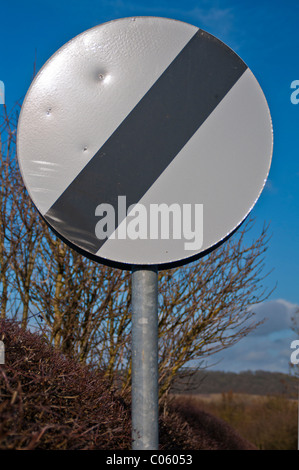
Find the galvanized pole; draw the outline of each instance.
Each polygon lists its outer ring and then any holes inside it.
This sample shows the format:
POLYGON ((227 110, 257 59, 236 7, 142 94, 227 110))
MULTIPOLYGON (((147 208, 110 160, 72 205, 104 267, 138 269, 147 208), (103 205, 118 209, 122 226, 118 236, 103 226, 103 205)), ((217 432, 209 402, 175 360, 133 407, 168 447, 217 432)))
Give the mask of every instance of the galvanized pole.
POLYGON ((133 450, 157 450, 159 441, 158 434, 158 272, 156 267, 146 268, 141 268, 135 267, 132 271, 132 444, 133 450))

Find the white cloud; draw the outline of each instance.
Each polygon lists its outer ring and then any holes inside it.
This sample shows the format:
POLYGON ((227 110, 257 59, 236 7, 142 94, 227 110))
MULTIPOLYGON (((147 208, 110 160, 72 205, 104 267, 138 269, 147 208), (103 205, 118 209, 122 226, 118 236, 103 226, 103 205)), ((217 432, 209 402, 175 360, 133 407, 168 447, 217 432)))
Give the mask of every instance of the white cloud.
POLYGON ((213 364, 217 362, 212 368, 216 370, 236 371, 237 372, 244 370, 257 370, 278 371, 288 373, 291 350, 290 345, 293 339, 298 339, 296 335, 291 328, 291 317, 299 307, 297 304, 291 303, 284 299, 276 299, 258 304, 251 309, 257 314, 253 318, 258 321, 265 319, 264 324, 260 326, 246 337, 240 340, 236 345, 213 356, 208 360, 208 364, 213 364))
POLYGON ((265 320, 264 323, 251 333, 251 335, 256 336, 263 336, 275 332, 280 332, 291 328, 291 318, 292 316, 298 308, 298 305, 289 302, 283 299, 276 299, 278 300, 267 301, 252 307, 251 310, 256 313, 255 318, 258 321, 265 320))
POLYGON ((194 19, 195 22, 201 22, 202 28, 206 28, 209 30, 218 30, 220 35, 224 35, 228 33, 232 28, 234 20, 233 12, 231 8, 217 8, 219 7, 201 8, 195 7, 195 8, 187 12, 187 15, 194 19))
POLYGON ((271 193, 277 193, 277 189, 274 185, 272 180, 268 179, 267 180, 265 185, 265 189, 271 193))

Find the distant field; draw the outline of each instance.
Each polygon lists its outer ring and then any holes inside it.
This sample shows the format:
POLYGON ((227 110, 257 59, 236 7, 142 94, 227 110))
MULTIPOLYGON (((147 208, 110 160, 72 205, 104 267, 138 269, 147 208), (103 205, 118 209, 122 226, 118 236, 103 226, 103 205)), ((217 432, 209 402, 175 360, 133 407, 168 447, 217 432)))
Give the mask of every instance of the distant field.
POLYGON ((174 395, 174 400, 178 403, 188 403, 195 409, 199 409, 212 414, 222 419, 232 426, 242 437, 252 443, 260 450, 297 450, 298 446, 298 404, 296 399, 290 399, 282 395, 266 396, 228 392, 229 393, 215 393, 191 395, 185 394, 174 395))

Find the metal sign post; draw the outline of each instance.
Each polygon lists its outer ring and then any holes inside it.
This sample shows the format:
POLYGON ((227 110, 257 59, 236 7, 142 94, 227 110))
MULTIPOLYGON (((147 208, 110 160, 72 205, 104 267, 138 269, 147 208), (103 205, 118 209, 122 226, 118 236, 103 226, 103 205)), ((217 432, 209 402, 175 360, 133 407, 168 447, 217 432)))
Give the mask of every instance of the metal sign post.
POLYGON ((156 267, 144 268, 135 267, 132 272, 132 441, 134 450, 157 450, 159 441, 158 436, 158 304, 158 271, 156 267))
POLYGON ((245 220, 257 201, 265 184, 271 164, 273 141, 271 117, 265 97, 253 73, 237 54, 217 38, 193 25, 170 19, 153 17, 135 17, 115 20, 95 27, 80 34, 63 46, 49 59, 33 81, 23 103, 18 126, 17 151, 20 169, 29 194, 42 217, 61 239, 86 257, 109 266, 132 271, 132 433, 134 449, 158 449, 158 363, 157 276, 158 270, 173 268, 201 258, 227 240, 245 220))

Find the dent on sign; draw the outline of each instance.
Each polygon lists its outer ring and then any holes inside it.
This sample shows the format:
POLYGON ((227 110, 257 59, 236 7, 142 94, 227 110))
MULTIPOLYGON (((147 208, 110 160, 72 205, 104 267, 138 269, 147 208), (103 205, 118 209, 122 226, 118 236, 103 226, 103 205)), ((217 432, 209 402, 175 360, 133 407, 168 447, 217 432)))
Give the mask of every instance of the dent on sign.
POLYGON ((228 238, 247 217, 261 193, 268 175, 272 153, 272 123, 266 99, 254 75, 238 55, 217 38, 192 25, 166 18, 138 17, 120 19, 97 26, 78 35, 53 55, 35 78, 24 100, 18 126, 18 157, 24 182, 39 212, 58 235, 82 254, 102 263, 127 269, 139 265, 153 265, 162 269, 186 263, 203 256, 228 238), (133 206, 141 208, 144 214, 151 215, 151 208, 161 206, 168 208, 179 207, 178 211, 167 218, 168 227, 152 224, 158 236, 144 236, 145 227, 149 228, 151 220, 138 225, 141 215, 132 222, 128 209, 133 206), (188 207, 203 208, 203 221, 190 227, 189 219, 182 216, 188 207), (107 216, 105 228, 101 210, 105 206, 114 217, 107 216), (126 198, 126 209, 119 210, 118 198, 126 198), (128 227, 131 236, 122 237, 123 227, 128 227), (194 233, 193 240, 186 241, 185 233, 194 233))

